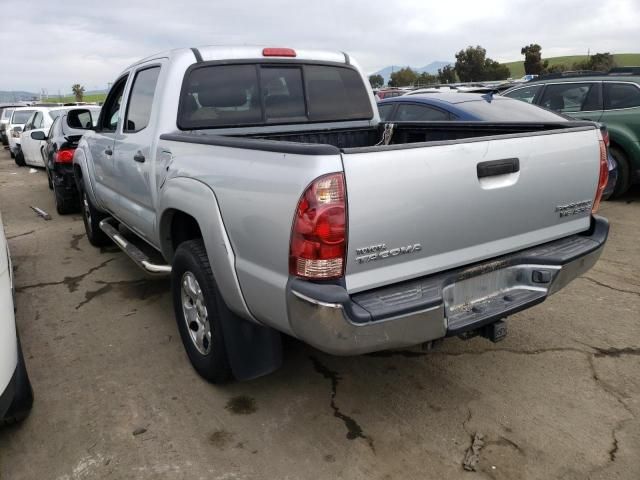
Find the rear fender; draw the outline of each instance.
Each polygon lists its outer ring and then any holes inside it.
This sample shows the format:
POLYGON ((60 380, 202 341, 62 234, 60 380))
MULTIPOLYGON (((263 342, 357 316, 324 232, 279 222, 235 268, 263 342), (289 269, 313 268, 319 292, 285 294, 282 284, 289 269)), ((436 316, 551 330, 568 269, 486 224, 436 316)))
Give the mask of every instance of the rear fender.
POLYGON ((235 315, 221 316, 224 339, 234 376, 240 380, 246 380, 266 374, 278 368, 282 361, 280 334, 271 328, 263 326, 253 317, 244 300, 235 271, 235 255, 226 231, 214 192, 205 184, 197 180, 181 177, 169 179, 161 188, 159 211, 161 212, 158 228, 161 248, 165 259, 171 262, 175 253, 171 236, 171 224, 176 212, 183 212, 194 218, 199 226, 216 283, 226 305, 235 315))

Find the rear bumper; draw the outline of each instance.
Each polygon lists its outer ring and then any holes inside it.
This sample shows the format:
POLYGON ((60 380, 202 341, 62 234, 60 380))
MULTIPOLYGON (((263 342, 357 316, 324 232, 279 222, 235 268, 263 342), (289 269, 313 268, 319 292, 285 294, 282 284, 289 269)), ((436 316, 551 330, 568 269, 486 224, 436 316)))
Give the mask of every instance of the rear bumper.
POLYGON ((409 346, 473 330, 540 303, 592 267, 598 259, 606 241, 609 229, 608 221, 601 217, 593 217, 590 231, 461 268, 350 296, 342 286, 330 284, 318 284, 296 279, 290 281, 287 288, 288 315, 291 329, 298 338, 323 351, 337 355, 354 355, 375 351, 409 346))

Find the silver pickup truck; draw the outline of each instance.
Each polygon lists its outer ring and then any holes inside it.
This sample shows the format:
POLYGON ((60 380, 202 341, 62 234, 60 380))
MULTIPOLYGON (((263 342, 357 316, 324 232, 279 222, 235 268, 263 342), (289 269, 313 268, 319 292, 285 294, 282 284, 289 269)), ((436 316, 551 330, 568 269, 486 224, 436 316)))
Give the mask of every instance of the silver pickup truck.
POLYGON ((594 265, 607 238, 608 222, 595 214, 607 179, 606 151, 599 129, 591 122, 559 121, 556 115, 541 109, 526 123, 451 122, 381 123, 368 82, 353 59, 346 53, 257 47, 207 47, 167 51, 132 64, 116 79, 102 109, 97 127, 83 136, 73 160, 87 235, 93 246, 113 241, 146 271, 158 275, 170 275, 176 319, 187 354, 197 371, 212 382, 251 378, 271 372, 282 363, 281 332, 331 354, 351 355, 426 343, 449 336, 482 335, 497 341, 505 335, 504 317, 541 302, 594 265))

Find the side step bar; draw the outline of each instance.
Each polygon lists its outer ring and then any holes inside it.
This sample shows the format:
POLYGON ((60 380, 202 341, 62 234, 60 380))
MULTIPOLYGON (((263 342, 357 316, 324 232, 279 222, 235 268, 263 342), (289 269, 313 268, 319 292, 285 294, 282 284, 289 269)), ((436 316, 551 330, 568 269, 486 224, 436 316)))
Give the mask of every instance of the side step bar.
POLYGON ((149 274, 156 276, 165 276, 171 273, 171 265, 156 264, 151 262, 146 254, 133 244, 124 238, 120 233, 110 222, 111 218, 110 217, 101 221, 99 225, 102 231, 113 240, 116 245, 120 248, 142 269, 149 274))

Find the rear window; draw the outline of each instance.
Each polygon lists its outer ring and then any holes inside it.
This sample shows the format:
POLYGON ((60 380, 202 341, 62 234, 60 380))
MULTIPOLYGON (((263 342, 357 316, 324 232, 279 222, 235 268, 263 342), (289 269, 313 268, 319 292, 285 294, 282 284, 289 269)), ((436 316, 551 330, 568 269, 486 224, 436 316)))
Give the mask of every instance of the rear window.
POLYGON ((30 117, 34 112, 34 110, 20 110, 18 111, 14 111, 13 114, 11 121, 12 124, 25 124, 30 117))
POLYGON ((269 124, 324 122, 369 119, 373 116, 370 99, 358 72, 350 68, 324 65, 274 64, 256 65, 212 65, 194 68, 187 73, 180 101, 178 124, 181 129, 194 129, 269 124))
POLYGON ((10 118, 12 113, 13 113, 14 109, 11 108, 7 108, 3 110, 2 113, 1 119, 7 120, 10 118))
POLYGON ((610 83, 608 82, 604 84, 604 108, 608 110, 613 109, 631 108, 640 106, 640 88, 634 84, 630 83, 610 83))
POLYGON ((546 122, 550 122, 567 121, 564 117, 539 107, 520 101, 495 97, 490 101, 485 100, 462 102, 457 104, 458 107, 478 117, 483 121, 514 122, 533 122, 537 121, 546 122))

